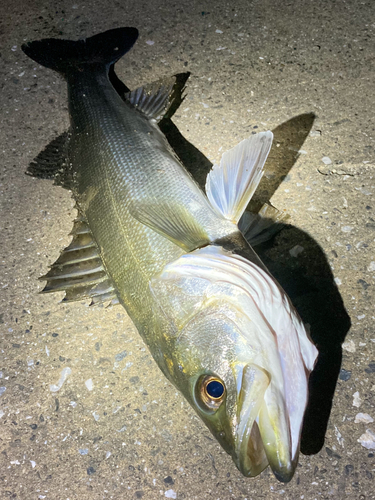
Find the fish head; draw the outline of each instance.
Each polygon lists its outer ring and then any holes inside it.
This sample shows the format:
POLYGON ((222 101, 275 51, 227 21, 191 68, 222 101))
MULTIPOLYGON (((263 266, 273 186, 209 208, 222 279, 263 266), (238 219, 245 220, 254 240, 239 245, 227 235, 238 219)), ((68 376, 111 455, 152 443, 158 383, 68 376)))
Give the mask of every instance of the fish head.
POLYGON ((269 464, 263 448, 256 422, 257 416, 270 380, 268 373, 254 364, 252 352, 243 340, 241 333, 235 323, 223 313, 224 304, 216 303, 204 308, 180 331, 174 347, 175 366, 179 367, 180 374, 174 378, 174 382, 178 381, 178 387, 227 453, 231 455, 240 471, 246 476, 256 476, 269 464))
POLYGON ((168 337, 167 350, 169 378, 183 394, 222 446, 232 457, 239 470, 246 476, 256 476, 269 464, 278 479, 286 483, 292 478, 297 464, 301 427, 306 404, 308 375, 316 359, 316 350, 307 337, 303 326, 285 294, 269 275, 241 257, 232 255, 217 247, 207 247, 189 254, 168 265, 151 285, 162 315, 169 327, 164 329, 168 337))

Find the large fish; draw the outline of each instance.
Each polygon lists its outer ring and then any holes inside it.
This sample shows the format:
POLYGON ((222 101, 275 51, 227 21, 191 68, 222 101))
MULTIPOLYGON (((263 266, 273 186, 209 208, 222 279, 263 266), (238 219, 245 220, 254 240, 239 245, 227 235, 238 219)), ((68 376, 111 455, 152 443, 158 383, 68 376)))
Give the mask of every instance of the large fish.
POLYGON ((119 28, 79 41, 48 39, 24 44, 23 51, 37 62, 60 73, 67 81, 71 126, 54 164, 33 165, 28 171, 36 176, 54 178, 55 182, 72 191, 77 204, 78 216, 74 223, 72 244, 66 248, 47 274, 45 291, 66 290, 65 301, 91 297, 94 302, 119 301, 125 308, 164 374, 183 394, 245 476, 256 476, 269 464, 279 481, 290 481, 297 464, 301 428, 308 395, 308 376, 315 363, 317 352, 287 295, 267 270, 238 228, 238 223, 260 180, 273 137, 270 131, 251 136, 226 153, 208 175, 205 194, 179 161, 157 124, 173 100, 173 78, 129 92, 123 100, 111 83, 109 76, 115 62, 133 46, 139 33, 135 28, 119 28))

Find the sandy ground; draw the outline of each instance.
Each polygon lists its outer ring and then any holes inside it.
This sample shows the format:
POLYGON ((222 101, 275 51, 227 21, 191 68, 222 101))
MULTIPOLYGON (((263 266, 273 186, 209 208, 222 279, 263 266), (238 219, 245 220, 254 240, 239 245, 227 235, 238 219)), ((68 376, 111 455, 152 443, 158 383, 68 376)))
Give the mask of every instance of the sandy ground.
POLYGON ((0 498, 82 500, 147 498, 208 499, 374 499, 375 447, 375 364, 374 297, 375 277, 374 26, 375 3, 353 0, 221 1, 80 1, 2 0, 0 7, 1 38, 1 101, 0 329, 1 333, 0 400, 0 498), (43 283, 37 281, 68 243, 75 211, 69 193, 44 181, 24 176, 25 168, 47 143, 68 127, 66 84, 54 73, 33 63, 19 50, 23 41, 51 37, 79 38, 122 25, 135 26, 141 31, 138 43, 118 64, 117 72, 130 88, 182 71, 191 71, 186 98, 172 120, 182 135, 170 124, 165 127, 188 165, 202 179, 210 163, 220 158, 221 153, 255 131, 273 129, 275 137, 267 174, 258 191, 257 203, 271 196, 273 204, 291 214, 290 225, 259 252, 291 296, 322 353, 311 381, 311 398, 302 435, 302 453, 294 479, 287 485, 279 483, 268 469, 255 479, 244 478, 177 391, 165 380, 122 307, 90 308, 87 303, 59 304, 62 295, 38 295, 43 283), (59 391, 55 386, 63 373, 69 375, 59 391))

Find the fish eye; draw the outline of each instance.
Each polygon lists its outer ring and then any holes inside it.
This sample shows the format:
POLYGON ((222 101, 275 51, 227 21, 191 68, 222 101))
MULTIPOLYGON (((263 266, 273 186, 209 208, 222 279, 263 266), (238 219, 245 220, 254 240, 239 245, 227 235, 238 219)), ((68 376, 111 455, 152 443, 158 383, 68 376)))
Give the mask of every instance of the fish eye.
POLYGON ((224 392, 224 385, 218 380, 210 380, 205 387, 205 388, 207 395, 213 399, 220 399, 222 396, 224 392))
POLYGON ((197 389, 197 395, 203 409, 208 409, 216 411, 222 403, 225 397, 225 386, 222 380, 216 376, 212 375, 204 375, 198 380, 197 389))

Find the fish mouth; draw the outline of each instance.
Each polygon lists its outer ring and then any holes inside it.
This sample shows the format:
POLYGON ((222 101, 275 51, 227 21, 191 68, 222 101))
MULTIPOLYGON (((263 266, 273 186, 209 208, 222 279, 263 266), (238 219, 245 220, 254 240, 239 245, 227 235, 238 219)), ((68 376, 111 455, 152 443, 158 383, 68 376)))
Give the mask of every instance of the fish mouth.
POLYGON ((269 465, 277 479, 282 482, 288 482, 292 479, 297 461, 297 456, 292 461, 291 452, 291 441, 286 411, 283 404, 274 404, 272 394, 271 379, 269 373, 261 367, 254 365, 245 365, 242 374, 242 382, 239 397, 239 403, 238 424, 235 437, 236 444, 234 458, 237 467, 244 476, 251 477, 258 475, 269 465))

